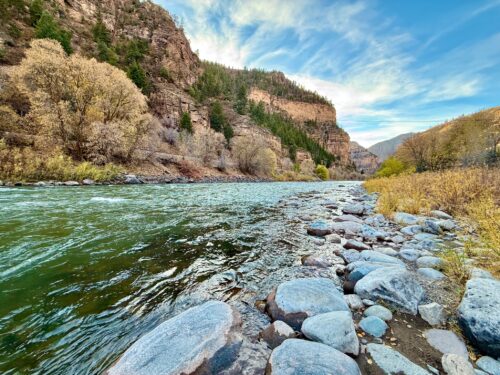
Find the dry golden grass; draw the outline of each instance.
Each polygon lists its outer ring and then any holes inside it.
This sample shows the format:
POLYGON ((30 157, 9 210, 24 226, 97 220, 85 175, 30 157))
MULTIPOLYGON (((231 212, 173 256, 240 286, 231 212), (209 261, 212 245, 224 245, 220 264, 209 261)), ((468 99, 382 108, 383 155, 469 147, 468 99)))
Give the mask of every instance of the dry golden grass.
MULTIPOLYGON (((372 179, 365 182, 364 186, 370 192, 376 192, 380 193, 377 210, 381 213, 388 216, 397 211, 402 211, 410 213, 427 213, 431 210, 439 209, 449 213, 463 220, 474 227, 479 237, 479 241, 467 244, 465 255, 474 259, 476 264, 488 269, 498 276, 500 275, 500 168, 482 168, 476 167, 464 169, 456 169, 437 172, 429 172, 372 179)), ((467 276, 463 274, 463 259, 453 258, 445 253, 450 267, 449 272, 454 275, 457 280, 461 281, 467 276)))

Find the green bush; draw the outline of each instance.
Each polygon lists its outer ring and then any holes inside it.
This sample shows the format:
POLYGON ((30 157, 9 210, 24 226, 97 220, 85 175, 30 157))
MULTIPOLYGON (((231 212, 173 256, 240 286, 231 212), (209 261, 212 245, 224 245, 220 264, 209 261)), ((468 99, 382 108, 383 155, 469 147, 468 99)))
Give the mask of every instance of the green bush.
POLYGON ((30 20, 32 26, 35 26, 41 17, 44 9, 43 8, 43 0, 32 0, 29 6, 30 20))
POLYGON ((320 179, 324 181, 329 180, 329 171, 326 166, 320 164, 319 166, 318 164, 315 170, 315 173, 320 179))
POLYGON ((180 129, 183 130, 184 130, 190 133, 193 133, 192 121, 191 120, 190 113, 188 112, 183 112, 182 115, 180 123, 180 129))
POLYGON ((72 33, 68 31, 61 28, 54 19, 51 14, 44 10, 36 24, 35 31, 35 37, 39 39, 52 39, 58 41, 62 46, 64 50, 67 54, 71 54, 73 51, 71 44, 72 33))
POLYGON ((172 82, 172 78, 170 73, 168 69, 165 67, 161 67, 159 73, 160 77, 161 77, 165 79, 168 81, 172 82))
POLYGON ((383 162, 380 167, 375 174, 376 177, 387 177, 400 174, 406 170, 406 165, 401 161, 395 157, 391 156, 383 162))
POLYGON ((217 101, 211 104, 210 109, 209 115, 210 123, 211 128, 218 132, 223 133, 226 140, 229 143, 234 134, 234 132, 231 126, 227 120, 224 111, 220 102, 217 101))
POLYGON ((135 60, 128 68, 127 73, 128 76, 136 85, 138 87, 145 93, 148 92, 149 88, 149 81, 147 77, 146 73, 140 64, 136 61, 135 60))

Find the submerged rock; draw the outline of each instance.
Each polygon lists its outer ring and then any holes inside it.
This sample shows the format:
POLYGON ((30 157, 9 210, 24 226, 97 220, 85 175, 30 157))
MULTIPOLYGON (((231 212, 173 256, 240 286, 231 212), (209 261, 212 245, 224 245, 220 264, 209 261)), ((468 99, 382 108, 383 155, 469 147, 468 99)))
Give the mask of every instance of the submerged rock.
POLYGON ((407 311, 416 316, 419 302, 424 298, 424 290, 412 274, 408 271, 400 267, 388 267, 373 271, 358 281, 355 287, 355 293, 364 298, 374 300, 380 299, 387 302, 393 306, 407 311))
POLYGON ((407 358, 395 350, 388 346, 371 343, 367 345, 367 350, 377 365, 382 369, 385 374, 394 374, 417 375, 430 375, 430 373, 412 362, 407 358))
POLYGON ((266 375, 330 375, 334 374, 351 375, 361 375, 359 368, 353 359, 339 351, 327 345, 319 343, 296 339, 289 339, 273 351, 269 359, 266 371, 266 375))
POLYGON ((185 311, 161 324, 134 343, 106 373, 108 375, 141 375, 160 374, 165 375, 172 374, 217 373, 223 370, 233 363, 237 356, 242 340, 240 329, 241 322, 238 313, 226 303, 217 301, 210 301, 185 311))
POLYGON ((475 278, 469 280, 466 285, 466 290, 458 310, 459 323, 463 330, 466 337, 477 347, 485 353, 494 357, 500 357, 500 281, 493 279, 475 278))
POLYGON ((328 313, 316 315, 305 320, 301 328, 302 332, 308 339, 328 345, 344 353, 358 355, 359 351, 359 343, 351 313, 344 311, 337 311, 328 313))
POLYGON ((144 183, 135 175, 131 174, 123 176, 125 177, 124 183, 127 184, 140 184, 144 183))
POLYGON ((260 333, 260 337, 266 342, 271 349, 273 349, 282 344, 286 339, 293 338, 296 336, 295 331, 288 325, 282 321, 277 320, 270 325, 260 333))
POLYGON ((266 308, 273 320, 281 320, 285 322, 298 331, 306 318, 322 313, 334 311, 350 311, 342 293, 337 290, 335 284, 332 280, 324 278, 302 278, 288 281, 279 285, 275 293, 272 293, 268 296, 266 308))

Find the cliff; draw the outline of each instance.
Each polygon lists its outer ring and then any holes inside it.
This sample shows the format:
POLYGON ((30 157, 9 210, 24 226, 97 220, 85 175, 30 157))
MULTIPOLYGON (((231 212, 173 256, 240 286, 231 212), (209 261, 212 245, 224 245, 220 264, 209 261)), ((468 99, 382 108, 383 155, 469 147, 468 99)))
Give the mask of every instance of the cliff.
POLYGON ((379 158, 375 155, 357 143, 355 142, 350 142, 350 156, 352 161, 356 167, 357 171, 361 173, 366 175, 370 175, 374 173, 379 167, 381 162, 379 158))
POLYGON ((402 134, 390 139, 383 141, 377 143, 369 147, 367 150, 378 157, 382 161, 386 160, 388 157, 394 154, 399 146, 407 139, 414 135, 416 133, 405 133, 407 134, 402 134))

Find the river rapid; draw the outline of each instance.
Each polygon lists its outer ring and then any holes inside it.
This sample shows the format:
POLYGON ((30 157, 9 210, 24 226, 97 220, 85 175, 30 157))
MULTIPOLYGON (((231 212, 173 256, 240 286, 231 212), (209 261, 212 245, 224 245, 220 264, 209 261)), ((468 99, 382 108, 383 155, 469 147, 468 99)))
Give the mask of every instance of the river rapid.
POLYGON ((361 188, 358 182, 324 182, 320 183, 246 183, 31 188, 0 188, 0 374, 99 374, 108 367, 139 337, 163 321, 189 307, 210 299, 224 300, 236 307, 242 315, 247 342, 242 357, 248 372, 257 371, 270 351, 256 340, 258 333, 270 321, 256 306, 272 289, 299 269, 301 256, 314 252, 317 247, 314 237, 308 236, 305 230, 308 215, 318 218, 331 216, 332 209, 324 207, 339 200, 349 202, 361 188))

